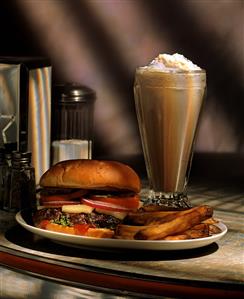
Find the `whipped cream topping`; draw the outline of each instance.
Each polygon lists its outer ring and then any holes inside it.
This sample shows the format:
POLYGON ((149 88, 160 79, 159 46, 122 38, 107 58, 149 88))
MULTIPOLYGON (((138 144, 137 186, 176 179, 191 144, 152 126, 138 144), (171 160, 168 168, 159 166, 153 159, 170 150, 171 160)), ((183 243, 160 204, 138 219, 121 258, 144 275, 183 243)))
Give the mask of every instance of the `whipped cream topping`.
POLYGON ((192 71, 201 70, 201 68, 188 59, 183 56, 183 55, 176 53, 172 55, 168 54, 160 54, 147 66, 144 67, 151 70, 166 72, 188 71, 192 71))

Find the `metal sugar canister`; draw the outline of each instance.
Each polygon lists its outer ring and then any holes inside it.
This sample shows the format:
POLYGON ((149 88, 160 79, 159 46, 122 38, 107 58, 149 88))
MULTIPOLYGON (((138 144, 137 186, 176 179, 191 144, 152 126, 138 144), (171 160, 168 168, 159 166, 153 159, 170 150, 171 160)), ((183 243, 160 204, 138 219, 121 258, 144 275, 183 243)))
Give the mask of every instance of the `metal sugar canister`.
POLYGON ((7 181, 7 193, 5 198, 4 209, 10 212, 15 212, 25 208, 34 208, 36 205, 36 196, 35 173, 34 169, 31 165, 31 152, 25 152, 23 153, 19 152, 12 152, 12 162, 8 172, 7 181))
POLYGON ((54 164, 60 161, 72 159, 92 159, 93 134, 93 126, 94 104, 96 98, 96 94, 91 88, 77 84, 62 84, 56 86, 54 89, 54 111, 53 122, 52 163, 54 164))

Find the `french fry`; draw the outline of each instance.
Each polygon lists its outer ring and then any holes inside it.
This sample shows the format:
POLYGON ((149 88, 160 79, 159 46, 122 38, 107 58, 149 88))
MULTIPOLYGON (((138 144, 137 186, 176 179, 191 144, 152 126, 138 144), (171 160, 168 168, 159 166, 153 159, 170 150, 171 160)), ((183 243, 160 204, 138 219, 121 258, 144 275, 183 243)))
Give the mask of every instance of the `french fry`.
POLYGON ((206 219, 203 221, 201 222, 204 223, 211 225, 209 224, 215 224, 219 222, 219 221, 213 218, 214 217, 209 217, 211 218, 206 219))
POLYGON ((114 238, 121 239, 130 239, 141 238, 140 236, 141 232, 149 231, 151 235, 145 238, 152 239, 152 233, 155 233, 155 229, 158 234, 162 234, 162 229, 166 229, 160 225, 165 223, 167 229, 171 228, 172 232, 164 237, 158 235, 153 239, 174 240, 182 240, 199 238, 206 237, 212 234, 220 233, 221 231, 218 227, 213 225, 219 222, 212 217, 213 209, 207 206, 202 206, 200 207, 195 207, 191 209, 176 212, 174 211, 164 211, 142 212, 134 212, 129 214, 130 219, 132 223, 141 224, 139 225, 132 225, 120 224, 117 228, 115 232, 114 238), (173 230, 172 226, 176 224, 171 222, 176 219, 180 220, 180 225, 178 225, 177 229, 173 230), (155 226, 159 227, 159 231, 157 231, 155 226), (187 217, 182 217, 188 215, 186 214, 191 214, 187 217), (196 226, 193 224, 197 222, 196 226), (190 227, 186 229, 186 227, 190 227))
POLYGON ((139 226, 125 225, 121 224, 117 226, 115 233, 115 238, 124 239, 134 239, 134 235, 140 230, 143 228, 146 228, 146 226, 139 226))
POLYGON ((139 225, 144 225, 152 220, 157 218, 162 219, 167 216, 172 215, 174 215, 179 212, 171 211, 153 211, 149 212, 130 212, 127 216, 126 221, 130 223, 130 224, 139 225))
POLYGON ((191 211, 162 224, 156 225, 150 225, 138 231, 135 235, 135 239, 140 239, 157 240, 165 238, 166 236, 179 234, 198 224, 202 221, 212 216, 213 210, 210 206, 200 206, 195 208, 191 211))
POLYGON ((209 231, 210 235, 217 234, 221 232, 221 229, 215 225, 214 224, 210 224, 209 227, 209 231))
MULTIPOLYGON (((151 204, 147 205, 144 205, 141 209, 146 212, 161 211, 172 211, 172 209, 170 208, 160 206, 158 205, 151 204)), ((176 211, 178 210, 176 209, 175 209, 176 211)))
POLYGON ((91 237, 102 238, 112 238, 114 235, 114 231, 110 230, 111 229, 101 228, 89 228, 85 236, 91 237))
MULTIPOLYGON (((182 233, 184 233, 184 234, 169 236, 163 239, 170 240, 180 240, 187 239, 204 237, 209 235, 209 227, 207 224, 201 223, 182 233)), ((141 230, 141 229, 145 229, 149 227, 150 226, 139 226, 125 225, 121 224, 117 226, 114 238, 127 239, 134 239, 135 234, 141 230)))
POLYGON ((164 223, 172 220, 176 218, 177 217, 184 215, 193 211, 197 209, 197 207, 195 207, 193 208, 177 212, 174 212, 164 216, 165 217, 161 217, 155 216, 147 219, 145 225, 156 225, 164 223))
POLYGON ((186 235, 191 239, 201 238, 209 236, 209 228, 208 224, 200 223, 202 224, 199 224, 186 231, 185 232, 186 235))
POLYGON ((131 224, 142 225, 148 225, 161 224, 169 221, 181 215, 191 212, 197 208, 198 207, 195 207, 190 209, 179 211, 161 211, 141 212, 133 212, 128 214, 126 221, 131 224))
POLYGON ((193 239, 205 237, 209 236, 209 228, 208 224, 200 223, 187 230, 181 234, 177 235, 168 236, 163 239, 165 240, 178 240, 193 239))
POLYGON ((185 240, 190 238, 185 234, 180 234, 178 235, 174 235, 165 237, 164 240, 185 240))

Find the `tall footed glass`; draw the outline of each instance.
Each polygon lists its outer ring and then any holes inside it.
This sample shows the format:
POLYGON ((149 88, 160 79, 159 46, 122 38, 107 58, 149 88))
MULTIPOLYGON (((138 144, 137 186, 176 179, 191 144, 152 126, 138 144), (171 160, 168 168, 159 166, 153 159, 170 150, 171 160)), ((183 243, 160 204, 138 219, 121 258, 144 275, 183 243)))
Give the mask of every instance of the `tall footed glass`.
POLYGON ((206 75, 205 70, 168 72, 164 72, 143 67, 136 69, 134 89, 135 102, 138 121, 146 166, 150 188, 149 194, 145 204, 155 204, 164 206, 166 208, 187 208, 191 206, 187 196, 187 184, 190 171, 193 148, 199 117, 204 97, 206 86, 206 75))

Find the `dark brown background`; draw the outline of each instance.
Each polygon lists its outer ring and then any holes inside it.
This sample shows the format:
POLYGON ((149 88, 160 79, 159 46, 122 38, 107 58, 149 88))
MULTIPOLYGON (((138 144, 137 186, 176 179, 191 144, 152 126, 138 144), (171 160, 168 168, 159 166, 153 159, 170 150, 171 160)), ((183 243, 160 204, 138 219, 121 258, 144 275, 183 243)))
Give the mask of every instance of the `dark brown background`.
POLYGON ((145 173, 140 141, 135 113, 133 95, 133 83, 135 67, 146 64, 160 53, 181 53, 206 70, 208 81, 208 94, 204 107, 196 142, 196 153, 193 163, 192 175, 204 178, 220 177, 244 179, 243 143, 244 133, 243 114, 244 110, 243 83, 244 47, 244 0, 166 0, 162 1, 130 0, 99 1, 57 0, 38 1, 38 0, 0 1, 0 55, 43 56, 50 58, 53 66, 53 83, 68 82, 76 82, 90 86, 97 92, 95 119, 95 136, 94 157, 112 158, 127 161, 145 173))

